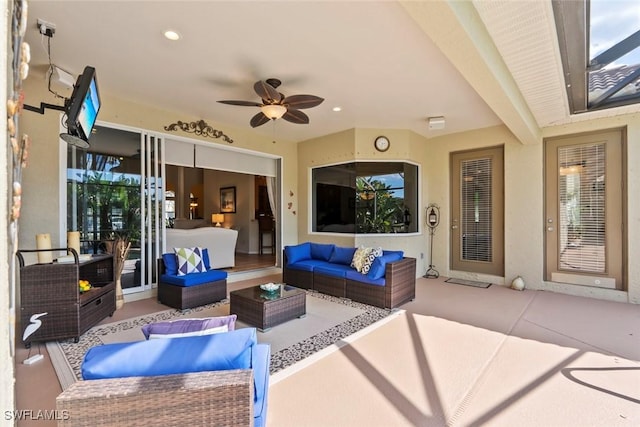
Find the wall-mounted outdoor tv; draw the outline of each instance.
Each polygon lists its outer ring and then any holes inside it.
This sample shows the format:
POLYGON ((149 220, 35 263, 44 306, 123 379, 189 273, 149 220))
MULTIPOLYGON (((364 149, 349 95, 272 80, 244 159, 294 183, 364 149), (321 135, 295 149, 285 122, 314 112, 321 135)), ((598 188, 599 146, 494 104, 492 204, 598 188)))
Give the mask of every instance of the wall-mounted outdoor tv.
POLYGON ((70 99, 68 103, 67 118, 67 134, 62 134, 61 137, 70 144, 82 147, 88 147, 88 141, 95 123, 101 105, 95 69, 90 66, 86 66, 83 72, 78 78, 70 99))

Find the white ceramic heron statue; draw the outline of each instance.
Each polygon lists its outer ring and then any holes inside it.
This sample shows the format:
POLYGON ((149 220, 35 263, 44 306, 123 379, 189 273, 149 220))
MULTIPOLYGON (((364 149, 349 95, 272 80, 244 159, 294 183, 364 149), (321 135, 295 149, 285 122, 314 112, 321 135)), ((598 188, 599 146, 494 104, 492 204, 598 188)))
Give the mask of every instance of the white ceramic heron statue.
POLYGON ((23 342, 40 328, 42 324, 42 322, 39 318, 48 314, 47 311, 43 313, 39 313, 35 314, 30 317, 30 323, 25 329, 23 335, 23 342))

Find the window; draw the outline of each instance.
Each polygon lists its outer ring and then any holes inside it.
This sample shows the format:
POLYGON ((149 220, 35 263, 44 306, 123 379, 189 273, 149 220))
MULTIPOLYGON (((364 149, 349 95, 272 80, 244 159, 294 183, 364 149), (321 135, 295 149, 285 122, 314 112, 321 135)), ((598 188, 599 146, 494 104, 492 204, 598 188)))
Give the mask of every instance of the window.
POLYGON ((409 233, 418 231, 417 220, 418 166, 401 162, 356 162, 316 168, 312 172, 313 204, 313 232, 361 233, 365 234, 388 233, 409 233))

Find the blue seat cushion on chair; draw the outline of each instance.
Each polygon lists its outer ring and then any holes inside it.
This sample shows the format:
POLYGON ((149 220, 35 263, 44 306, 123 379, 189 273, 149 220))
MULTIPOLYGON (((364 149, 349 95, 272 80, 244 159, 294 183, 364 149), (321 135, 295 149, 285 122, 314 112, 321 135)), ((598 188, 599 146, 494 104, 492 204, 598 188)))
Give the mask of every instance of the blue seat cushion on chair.
POLYGON ((310 243, 310 250, 311 258, 325 261, 329 261, 333 252, 335 246, 334 244, 330 244, 310 243))
POLYGON ((165 274, 161 275, 160 280, 161 282, 183 287, 196 286, 205 283, 214 282, 226 279, 228 275, 227 272, 213 269, 208 271, 200 273, 192 273, 180 276, 176 275, 171 275, 165 274))
POLYGON ((361 282, 372 285, 379 286, 385 286, 385 278, 376 279, 374 280, 369 278, 367 275, 360 273, 353 269, 352 269, 346 273, 346 279, 361 282))
POLYGON ((293 269, 304 271, 308 271, 313 272, 316 267, 320 266, 329 265, 326 261, 310 259, 303 260, 292 264, 288 264, 287 267, 293 269))
POLYGON ((403 251, 387 251, 381 256, 375 258, 372 264, 368 273, 367 272, 367 277, 372 280, 376 280, 384 277, 386 269, 386 264, 392 262, 397 261, 403 259, 403 251))
POLYGON ((266 420, 268 397, 270 357, 270 346, 267 344, 258 344, 253 346, 252 361, 252 366, 254 377, 254 427, 261 427, 265 425, 266 420))
POLYGON ((287 265, 289 265, 301 261, 311 259, 311 246, 309 242, 307 242, 297 245, 285 246, 284 250, 287 258, 287 265))
POLYGON ((140 341, 99 345, 89 349, 84 358, 81 369, 83 380, 145 376, 155 376, 195 372, 251 368, 253 347, 257 343, 256 328, 243 328, 229 332, 212 335, 140 341))
POLYGON ((320 274, 328 276, 335 277, 345 278, 348 271, 354 271, 354 269, 349 266, 344 265, 340 264, 325 264, 327 265, 317 266, 314 270, 314 274, 320 274))
POLYGON ((335 247, 329 260, 329 262, 336 264, 343 264, 348 266, 351 264, 356 248, 335 246, 335 247))

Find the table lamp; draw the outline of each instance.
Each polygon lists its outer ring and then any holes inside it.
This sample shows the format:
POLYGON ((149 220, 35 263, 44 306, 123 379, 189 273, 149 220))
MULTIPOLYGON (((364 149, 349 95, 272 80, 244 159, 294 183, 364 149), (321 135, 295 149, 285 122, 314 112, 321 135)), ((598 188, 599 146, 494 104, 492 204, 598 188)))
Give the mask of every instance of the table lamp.
POLYGON ((212 213, 211 220, 213 224, 214 222, 216 227, 220 227, 221 226, 221 222, 224 222, 224 214, 219 213, 217 214, 214 213, 213 215, 212 213))

